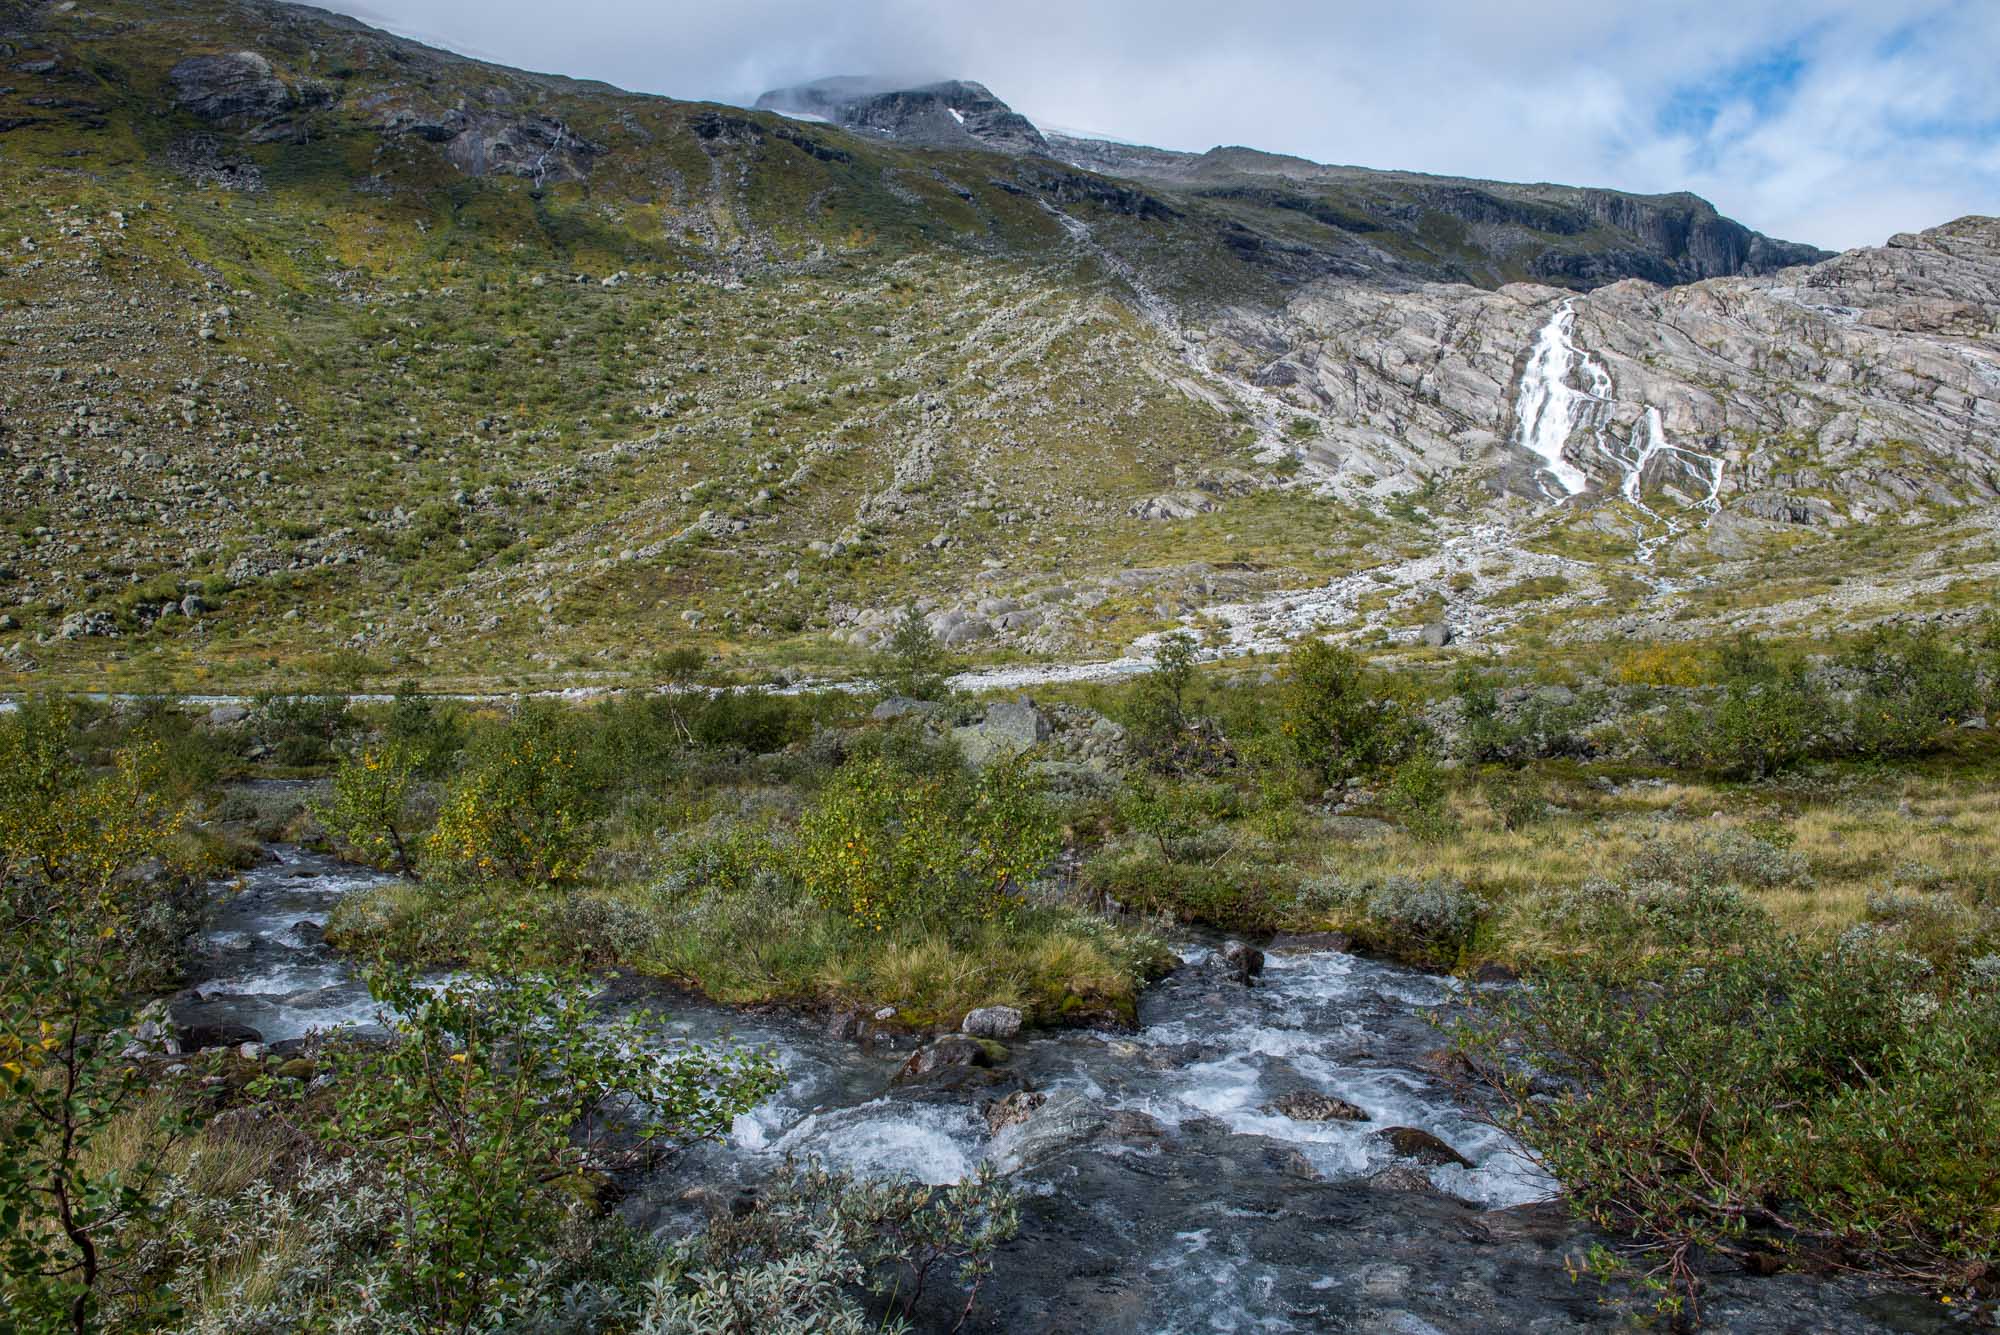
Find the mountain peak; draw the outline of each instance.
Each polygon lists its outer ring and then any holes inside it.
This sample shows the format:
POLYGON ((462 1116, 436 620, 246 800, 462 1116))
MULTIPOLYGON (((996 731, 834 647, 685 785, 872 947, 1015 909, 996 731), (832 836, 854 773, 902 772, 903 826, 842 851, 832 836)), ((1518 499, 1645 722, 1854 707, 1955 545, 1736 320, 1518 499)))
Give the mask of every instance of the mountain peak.
POLYGON ((755 107, 797 117, 821 120, 917 146, 956 149, 976 148, 1020 155, 1051 156, 1050 147, 1039 130, 980 83, 958 79, 906 86, 876 77, 851 75, 825 78, 804 84, 768 91, 757 99, 755 107))

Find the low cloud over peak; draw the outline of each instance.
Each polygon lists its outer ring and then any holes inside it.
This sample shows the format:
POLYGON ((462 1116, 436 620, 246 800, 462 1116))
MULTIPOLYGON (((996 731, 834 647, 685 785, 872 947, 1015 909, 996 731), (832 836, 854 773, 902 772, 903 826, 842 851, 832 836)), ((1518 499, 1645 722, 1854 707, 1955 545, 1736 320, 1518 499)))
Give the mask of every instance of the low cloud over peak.
POLYGON ((1675 6, 1605 6, 1597 0, 1544 0, 1501 7, 1478 0, 1430 0, 1395 11, 1247 0, 1221 8, 1199 0, 1028 0, 1005 6, 935 6, 912 0, 857 0, 835 7, 789 0, 743 0, 728 6, 661 5, 655 0, 577 0, 558 9, 530 0, 321 0, 377 25, 485 58, 680 97, 748 103, 765 89, 843 73, 919 82, 948 76, 978 80, 1036 122, 1176 149, 1235 143, 1337 163, 1661 192, 1691 189, 1760 231, 1835 248, 1865 244, 1972 212, 2000 212, 2000 83, 1990 72, 2000 41, 2000 5, 1981 0, 1791 0, 1691 0, 1675 6))

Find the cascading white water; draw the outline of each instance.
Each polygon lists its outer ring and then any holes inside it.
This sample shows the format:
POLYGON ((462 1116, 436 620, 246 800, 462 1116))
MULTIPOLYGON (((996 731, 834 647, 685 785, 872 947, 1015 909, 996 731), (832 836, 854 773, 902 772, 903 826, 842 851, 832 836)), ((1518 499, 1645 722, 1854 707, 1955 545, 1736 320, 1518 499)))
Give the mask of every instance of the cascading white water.
POLYGON ((1649 406, 1634 429, 1631 442, 1633 457, 1629 464, 1621 463, 1625 471, 1620 490, 1625 499, 1647 513, 1654 513, 1643 503, 1641 487, 1643 475, 1651 462, 1660 455, 1670 453, 1705 466, 1708 486, 1707 494, 1693 504, 1712 513, 1720 509, 1719 495, 1724 472, 1724 461, 1718 457, 1671 443, 1667 440, 1661 415, 1657 408, 1649 406))
MULTIPOLYGON (((1577 423, 1578 409, 1594 397, 1572 387, 1568 380, 1578 355, 1571 336, 1575 317, 1573 301, 1561 301, 1539 334, 1523 374, 1518 401, 1521 445, 1544 460, 1546 469, 1567 498, 1583 491, 1587 483, 1586 475, 1566 458, 1564 450, 1577 423)), ((1608 392, 1609 380, 1604 376, 1604 387, 1608 392)), ((1587 362, 1600 376, 1602 370, 1587 362)))
POLYGON ((1691 504, 1712 513, 1719 511, 1724 460, 1668 441, 1659 409, 1648 405, 1623 448, 1614 443, 1607 430, 1615 390, 1609 371, 1575 342, 1575 298, 1561 300, 1539 333, 1522 378, 1518 399, 1521 445, 1546 461, 1547 470, 1567 497, 1581 492, 1588 481, 1585 474, 1564 454, 1572 434, 1588 423, 1598 455, 1621 469, 1620 496, 1640 512, 1666 526, 1666 533, 1640 542, 1636 556, 1649 565, 1657 548, 1682 531, 1679 522, 1661 516, 1644 503, 1644 474, 1659 456, 1672 453, 1689 465, 1700 465, 1706 476, 1708 494, 1691 504), (1577 389, 1571 379, 1581 376, 1589 388, 1577 389))

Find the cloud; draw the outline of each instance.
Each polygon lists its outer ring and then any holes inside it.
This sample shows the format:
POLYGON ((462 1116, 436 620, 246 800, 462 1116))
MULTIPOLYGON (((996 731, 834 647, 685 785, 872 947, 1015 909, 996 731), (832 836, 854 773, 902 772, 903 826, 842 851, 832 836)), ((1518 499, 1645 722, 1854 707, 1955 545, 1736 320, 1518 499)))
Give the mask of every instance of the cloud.
POLYGON ((623 0, 362 0, 330 2, 393 30, 499 61, 680 97, 747 103, 765 88, 835 73, 977 78, 1034 120, 1177 149, 1236 143, 1333 162, 1515 180, 1547 180, 1655 192, 1690 188, 1761 231, 1831 246, 1863 244, 1970 212, 2000 212, 2000 81, 1991 77, 1991 54, 2000 50, 2000 4, 1971 0, 1685 0, 1673 5, 1604 4, 1602 0, 1415 0, 1402 6, 1302 5, 1289 0, 1017 0, 1007 5, 943 6, 928 0, 735 0, 726 6, 623 0))

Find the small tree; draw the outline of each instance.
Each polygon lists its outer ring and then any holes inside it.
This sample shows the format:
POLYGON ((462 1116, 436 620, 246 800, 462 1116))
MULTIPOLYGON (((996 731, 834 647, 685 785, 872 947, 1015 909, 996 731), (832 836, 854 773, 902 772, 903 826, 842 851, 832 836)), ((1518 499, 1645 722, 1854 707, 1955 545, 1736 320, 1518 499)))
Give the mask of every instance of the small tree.
POLYGON ((875 675, 888 693, 906 698, 935 701, 945 699, 949 692, 950 656, 914 605, 906 604, 876 662, 875 675))
POLYGON ((151 914, 134 867, 165 852, 182 814, 158 796, 158 747, 143 743, 118 754, 108 775, 94 775, 71 751, 71 714, 66 704, 36 704, 0 726, 0 856, 5 895, 0 904, 0 1207, 0 1307, 29 1329, 89 1330, 105 1298, 129 1278, 120 1266, 143 1242, 153 1206, 147 1191, 160 1155, 181 1127, 172 1118, 134 1127, 130 1119, 149 1083, 124 1055, 131 990, 150 968, 151 914), (107 1133, 122 1123, 123 1155, 98 1153, 107 1133))
POLYGON ((1378 692, 1359 656, 1322 638, 1297 641, 1288 655, 1283 684, 1281 732, 1294 759, 1326 784, 1398 762, 1420 734, 1393 701, 1378 692))
POLYGON ((313 813, 325 828, 372 866, 391 866, 401 875, 414 878, 417 874, 416 857, 423 820, 420 772, 424 752, 419 744, 394 738, 381 746, 360 750, 344 760, 334 774, 330 800, 312 804, 313 813))
POLYGON ((431 857, 448 872, 478 878, 504 878, 526 883, 547 883, 578 878, 593 851, 603 816, 603 797, 582 766, 582 743, 554 706, 538 703, 525 707, 513 722, 481 735, 473 744, 466 768, 452 781, 426 847, 431 857))
POLYGON ((1141 752, 1161 768, 1176 769, 1189 729, 1187 694, 1195 678, 1198 644, 1187 632, 1173 632, 1162 638, 1155 654, 1153 669, 1135 682, 1127 713, 1128 736, 1141 752))

